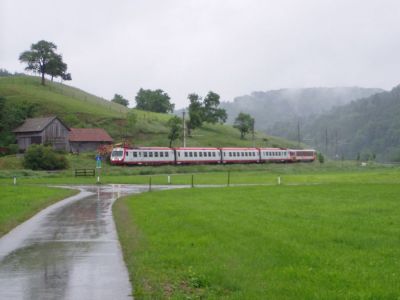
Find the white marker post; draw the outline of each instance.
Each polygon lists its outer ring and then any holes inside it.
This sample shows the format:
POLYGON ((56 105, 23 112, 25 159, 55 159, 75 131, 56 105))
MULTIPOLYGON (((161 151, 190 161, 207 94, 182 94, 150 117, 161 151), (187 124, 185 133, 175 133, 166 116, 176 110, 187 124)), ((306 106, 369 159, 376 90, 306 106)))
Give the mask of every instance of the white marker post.
POLYGON ((13 179, 13 184, 16 185, 16 176, 14 176, 13 179))
POLYGON ((96 157, 96 169, 98 170, 97 183, 98 184, 100 184, 100 180, 101 166, 101 157, 102 156, 98 155, 96 157))
POLYGON ((277 181, 278 179, 278 185, 282 184, 281 183, 281 179, 279 175, 277 181))

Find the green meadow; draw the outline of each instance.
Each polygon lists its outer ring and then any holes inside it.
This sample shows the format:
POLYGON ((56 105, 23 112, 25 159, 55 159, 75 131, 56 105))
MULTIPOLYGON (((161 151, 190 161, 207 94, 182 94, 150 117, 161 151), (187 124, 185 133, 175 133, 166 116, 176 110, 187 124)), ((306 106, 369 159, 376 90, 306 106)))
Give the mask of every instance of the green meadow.
POLYGON ((114 206, 114 213, 126 263, 132 280, 135 299, 400 299, 400 184, 396 183, 372 183, 375 178, 364 178, 364 183, 352 183, 344 177, 340 183, 315 185, 238 187, 185 189, 146 193, 119 199, 114 206))
POLYGON ((2 185, 0 188, 0 237, 22 222, 26 220, 47 206, 67 197, 76 194, 78 191, 64 189, 52 188, 40 186, 2 185))

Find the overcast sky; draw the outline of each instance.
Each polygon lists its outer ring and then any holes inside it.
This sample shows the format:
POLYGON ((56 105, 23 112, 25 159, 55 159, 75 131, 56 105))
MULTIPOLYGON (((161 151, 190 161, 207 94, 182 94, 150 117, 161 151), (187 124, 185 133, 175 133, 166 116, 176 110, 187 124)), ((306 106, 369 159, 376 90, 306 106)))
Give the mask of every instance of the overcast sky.
POLYGON ((71 0, 66 1, 44 0, 0 0, 0 68, 21 72, 25 68, 18 60, 19 53, 29 49, 31 44, 43 39, 55 43, 67 64, 73 79, 69 84, 110 100, 116 92, 121 94, 135 105, 134 98, 139 88, 152 89, 164 89, 170 96, 178 109, 188 104, 187 95, 194 92, 204 96, 210 90, 220 93, 222 101, 232 101, 234 97, 257 91, 274 89, 325 86, 351 86, 376 87, 388 89, 400 83, 400 0, 148 0, 117 0, 113 1, 71 0))

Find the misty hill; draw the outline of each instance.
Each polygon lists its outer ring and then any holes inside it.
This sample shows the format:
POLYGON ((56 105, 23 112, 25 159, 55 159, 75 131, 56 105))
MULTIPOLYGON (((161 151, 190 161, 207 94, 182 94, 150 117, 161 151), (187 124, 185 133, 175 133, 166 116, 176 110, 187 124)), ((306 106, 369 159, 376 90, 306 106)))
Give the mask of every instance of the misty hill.
MULTIPOLYGON (((168 131, 167 123, 171 116, 167 114, 154 113, 133 109, 137 121, 134 126, 129 126, 127 119, 127 114, 130 109, 123 106, 93 95, 79 89, 62 84, 48 81, 45 86, 41 86, 39 77, 25 76, 9 76, 0 78, 0 96, 6 99, 6 106, 11 108, 19 103, 30 103, 35 105, 34 117, 39 117, 56 115, 60 118, 70 127, 97 127, 104 128, 113 137, 115 142, 120 142, 125 139, 133 145, 142 146, 168 146, 169 142, 167 137, 168 131)), ((253 143, 250 138, 241 141, 239 131, 230 126, 206 124, 203 128, 194 130, 193 137, 187 139, 187 146, 252 146, 253 143)), ((294 144, 281 138, 269 137, 261 133, 256 133, 256 146, 271 146, 290 147, 294 144)), ((174 145, 182 145, 180 141, 174 145)), ((6 146, 0 141, 0 146, 6 146)), ((0 135, 3 129, 0 126, 0 135)))
POLYGON ((247 113, 255 118, 256 129, 265 131, 271 134, 276 134, 268 131, 277 122, 287 122, 298 119, 300 117, 305 117, 329 111, 332 107, 347 104, 354 100, 367 97, 383 91, 382 89, 351 87, 338 87, 336 88, 317 88, 287 89, 273 90, 265 92, 254 92, 250 95, 247 95, 235 98, 233 102, 223 102, 221 106, 226 109, 228 116, 228 123, 233 123, 237 115, 241 112, 247 113))
MULTIPOLYGON (((387 92, 382 92, 360 100, 354 101, 344 106, 333 108, 330 112, 314 117, 305 118, 300 122, 301 126, 301 138, 326 153, 332 157, 351 159, 356 159, 358 155, 362 160, 374 159, 375 155, 377 160, 382 161, 400 161, 400 85, 387 92)), ((283 136, 293 138, 297 136, 297 130, 292 130, 289 128, 296 128, 296 124, 288 122, 276 123, 273 131, 279 133, 283 136)))

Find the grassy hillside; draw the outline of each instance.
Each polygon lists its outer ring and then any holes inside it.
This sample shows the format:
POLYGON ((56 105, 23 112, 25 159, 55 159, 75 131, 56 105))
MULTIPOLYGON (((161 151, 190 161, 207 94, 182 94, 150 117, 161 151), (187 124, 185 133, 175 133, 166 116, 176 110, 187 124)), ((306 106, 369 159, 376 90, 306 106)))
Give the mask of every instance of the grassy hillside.
MULTIPOLYGON (((13 76, 11 77, 0 77, 0 96, 5 97, 7 102, 11 103, 24 102, 35 103, 38 107, 35 113, 36 116, 58 115, 69 127, 101 127, 107 130, 117 143, 126 138, 134 145, 141 146, 169 146, 167 137, 168 129, 166 125, 170 115, 147 112, 136 110, 137 123, 134 128, 127 128, 126 116, 129 109, 125 107, 98 97, 73 87, 58 83, 48 82, 46 86, 41 86, 39 77, 23 76, 13 76)), ((187 146, 253 146, 251 138, 241 141, 239 131, 229 126, 217 125, 206 125, 201 129, 195 130, 192 137, 187 139, 187 146)), ((255 146, 274 146, 289 147, 294 145, 283 139, 268 137, 262 134, 256 134, 255 146)), ((175 146, 180 146, 182 142, 177 142, 175 146)))

